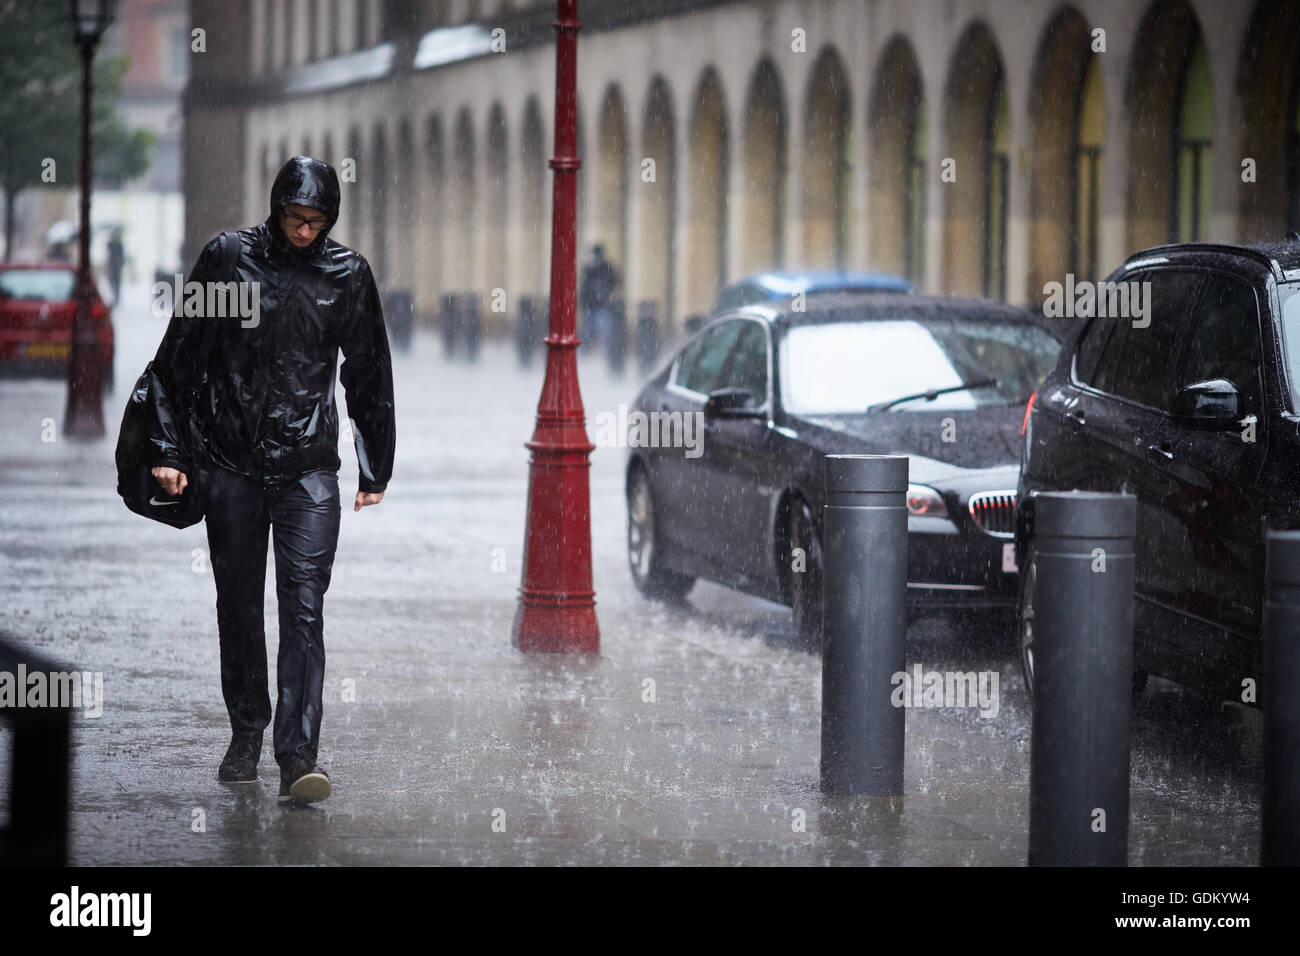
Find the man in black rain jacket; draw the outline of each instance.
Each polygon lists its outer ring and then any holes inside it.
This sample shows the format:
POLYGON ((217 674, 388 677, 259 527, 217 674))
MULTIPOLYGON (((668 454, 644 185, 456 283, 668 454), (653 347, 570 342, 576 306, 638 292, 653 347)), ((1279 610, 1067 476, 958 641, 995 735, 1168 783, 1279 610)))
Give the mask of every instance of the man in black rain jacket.
POLYGON ((279 617, 278 692, 273 731, 274 754, 281 771, 280 800, 320 800, 330 795, 329 776, 316 765, 324 678, 323 597, 329 583, 340 524, 338 436, 334 375, 339 351, 345 359, 338 373, 346 394, 360 472, 354 511, 381 501, 394 465, 395 425, 390 353, 375 280, 365 258, 326 236, 339 217, 340 191, 336 170, 321 161, 297 155, 282 167, 273 184, 267 221, 236 233, 240 247, 234 276, 223 274, 223 248, 220 236, 203 249, 188 280, 206 284, 236 280, 244 302, 258 305, 224 318, 185 317, 178 307, 154 360, 160 386, 154 427, 155 475, 166 491, 178 495, 187 483, 182 399, 193 396, 195 422, 212 467, 205 521, 216 588, 223 693, 234 734, 218 777, 228 783, 255 782, 265 726, 272 721, 262 608, 269 531, 273 531, 279 617))

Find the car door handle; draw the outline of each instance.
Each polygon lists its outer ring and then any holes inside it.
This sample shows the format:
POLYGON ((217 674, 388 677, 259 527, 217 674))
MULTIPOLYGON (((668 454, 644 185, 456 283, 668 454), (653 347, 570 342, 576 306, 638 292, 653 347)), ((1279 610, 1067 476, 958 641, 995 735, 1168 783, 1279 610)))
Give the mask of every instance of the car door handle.
POLYGON ((1166 442, 1161 444, 1152 444, 1147 446, 1147 450, 1159 454, 1167 460, 1173 461, 1174 455, 1166 442))

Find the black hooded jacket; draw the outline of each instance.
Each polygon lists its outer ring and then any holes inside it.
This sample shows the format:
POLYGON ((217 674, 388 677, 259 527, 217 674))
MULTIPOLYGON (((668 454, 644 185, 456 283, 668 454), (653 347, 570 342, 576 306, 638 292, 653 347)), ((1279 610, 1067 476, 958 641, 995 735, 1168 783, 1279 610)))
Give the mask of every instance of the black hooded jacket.
MULTIPOLYGON (((395 445, 395 423, 390 352, 375 281, 366 258, 327 237, 339 215, 340 189, 335 169, 321 161, 297 155, 284 165, 273 183, 268 220, 239 232, 238 282, 259 283, 257 320, 232 308, 221 310, 230 317, 187 315, 179 304, 153 362, 160 386, 154 426, 155 464, 186 470, 190 465, 177 415, 190 394, 197 410, 196 423, 212 462, 272 486, 293 481, 314 470, 340 468, 334 374, 340 349, 344 358, 339 374, 353 426, 362 492, 383 492, 391 476, 395 445), (328 220, 311 245, 301 248, 290 242, 280 225, 281 208, 292 203, 322 212, 328 220)), ((233 277, 221 274, 221 242, 219 236, 204 247, 188 279, 202 284, 228 282, 233 277)))

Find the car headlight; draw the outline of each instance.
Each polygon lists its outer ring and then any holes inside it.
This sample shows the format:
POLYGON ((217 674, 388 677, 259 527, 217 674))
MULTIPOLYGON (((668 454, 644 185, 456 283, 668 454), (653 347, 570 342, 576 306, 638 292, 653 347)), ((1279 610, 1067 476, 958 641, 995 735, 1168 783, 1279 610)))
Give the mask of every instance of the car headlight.
POLYGON ((934 489, 927 486, 916 484, 909 484, 907 489, 906 500, 907 511, 911 515, 933 517, 948 517, 946 506, 940 494, 934 489))

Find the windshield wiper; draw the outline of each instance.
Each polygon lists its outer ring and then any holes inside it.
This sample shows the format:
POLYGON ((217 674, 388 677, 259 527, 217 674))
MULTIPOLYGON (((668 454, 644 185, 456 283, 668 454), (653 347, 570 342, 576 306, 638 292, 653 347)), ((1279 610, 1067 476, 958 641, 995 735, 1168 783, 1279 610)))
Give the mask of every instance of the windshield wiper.
POLYGON ((886 410, 903 403, 923 398, 928 401, 932 401, 941 395, 968 390, 991 387, 995 387, 1000 384, 996 378, 986 378, 951 386, 914 393, 890 400, 873 404, 864 409, 866 413, 886 410))

